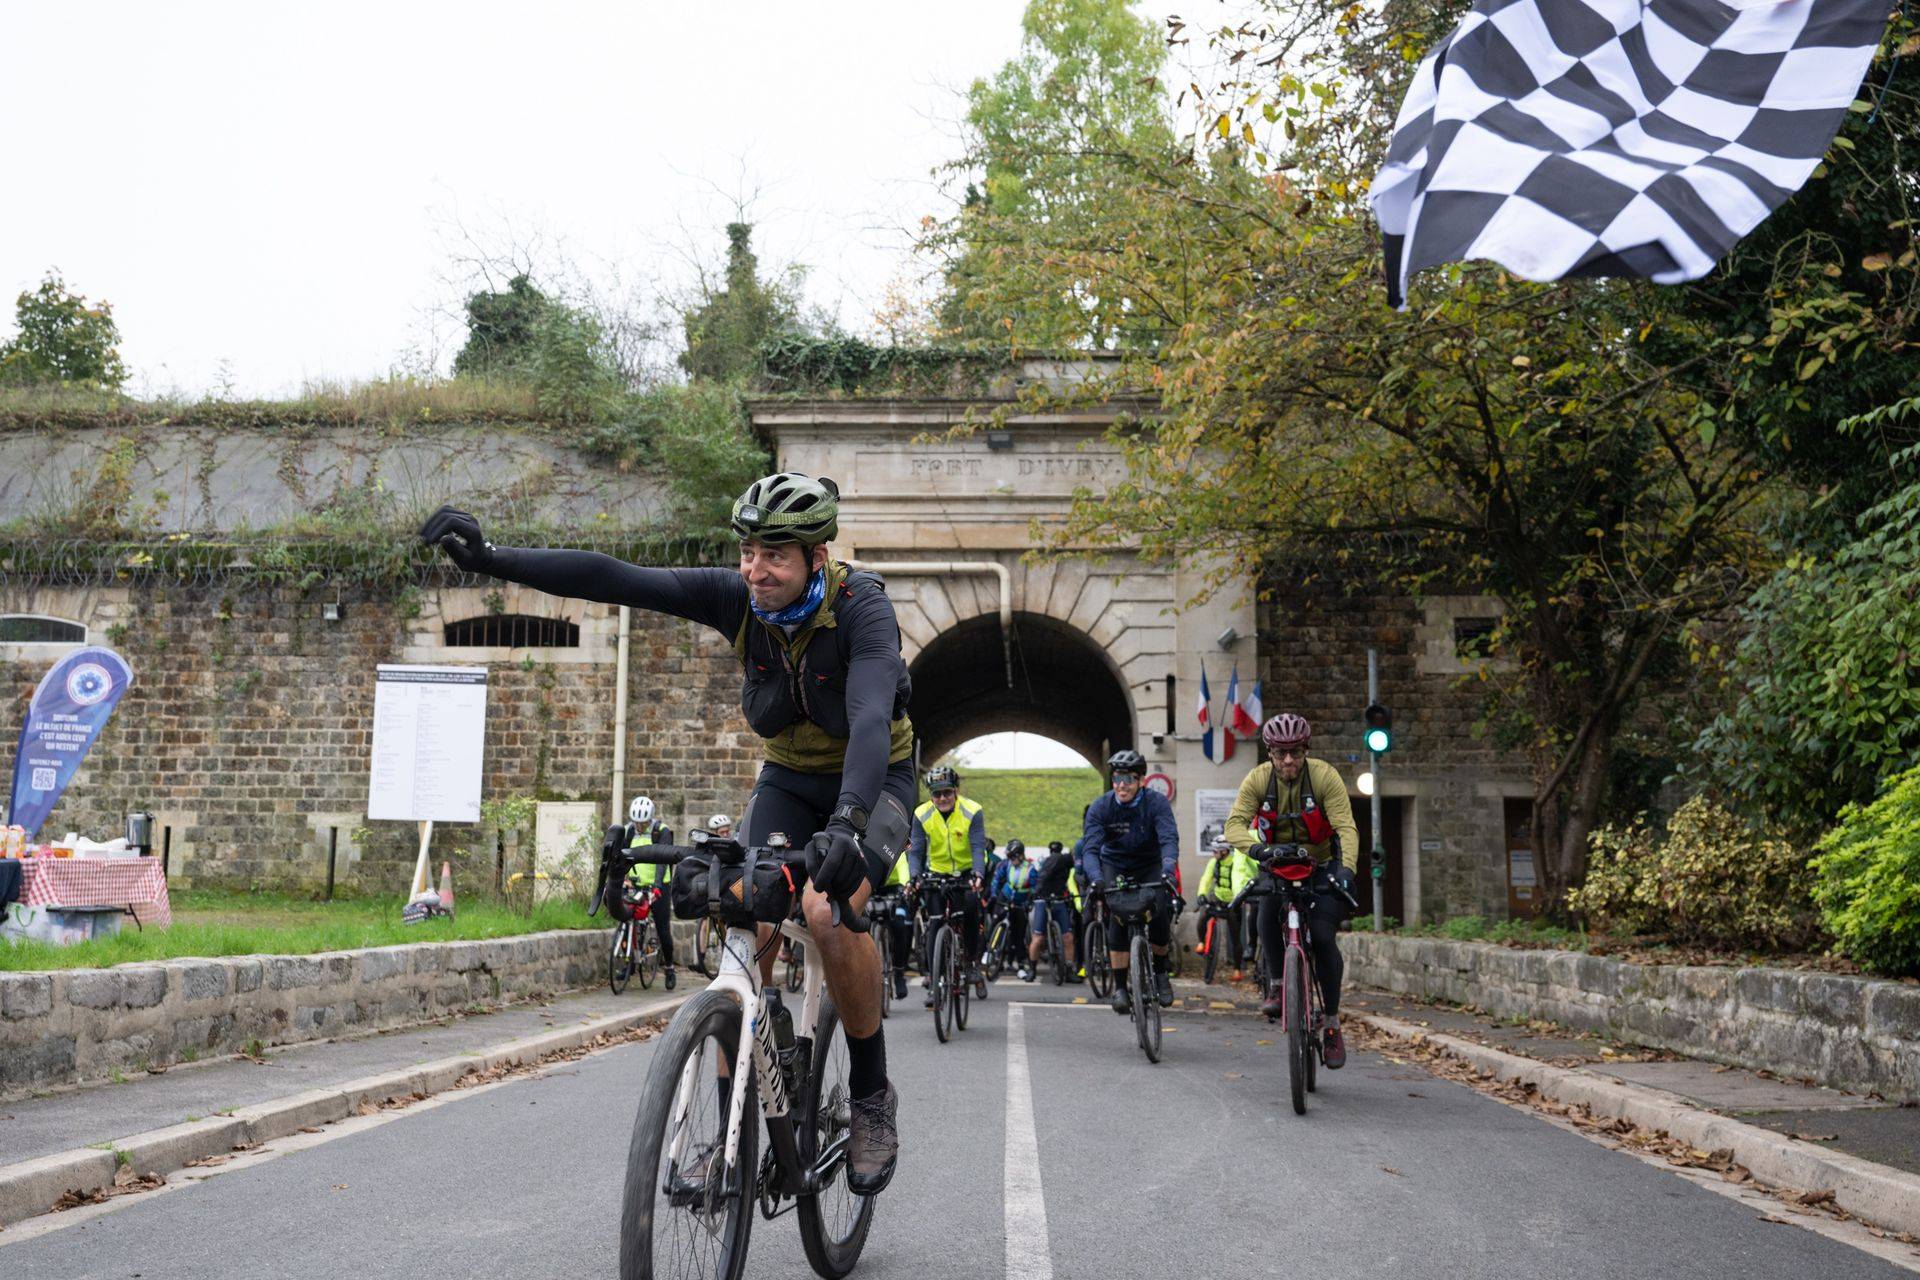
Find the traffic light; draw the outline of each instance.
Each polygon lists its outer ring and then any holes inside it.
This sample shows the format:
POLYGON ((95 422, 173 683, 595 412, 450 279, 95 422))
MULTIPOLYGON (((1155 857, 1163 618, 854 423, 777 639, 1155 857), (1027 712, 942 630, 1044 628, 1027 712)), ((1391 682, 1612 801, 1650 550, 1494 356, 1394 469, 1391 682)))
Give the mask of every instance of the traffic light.
POLYGON ((1364 713, 1364 742, 1367 750, 1377 755, 1386 753, 1391 749, 1393 740, 1391 711, 1383 705, 1375 703, 1368 706, 1364 713))

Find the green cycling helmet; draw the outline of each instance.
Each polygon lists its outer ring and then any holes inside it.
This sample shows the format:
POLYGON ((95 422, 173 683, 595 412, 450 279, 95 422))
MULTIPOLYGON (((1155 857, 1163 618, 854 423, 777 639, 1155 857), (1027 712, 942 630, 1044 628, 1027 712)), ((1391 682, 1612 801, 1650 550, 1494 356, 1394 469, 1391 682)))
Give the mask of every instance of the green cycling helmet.
POLYGON ((734 502, 730 522, 733 533, 742 540, 754 539, 765 543, 795 542, 810 547, 830 541, 837 533, 838 489, 832 479, 815 479, 799 473, 785 472, 758 479, 734 502))

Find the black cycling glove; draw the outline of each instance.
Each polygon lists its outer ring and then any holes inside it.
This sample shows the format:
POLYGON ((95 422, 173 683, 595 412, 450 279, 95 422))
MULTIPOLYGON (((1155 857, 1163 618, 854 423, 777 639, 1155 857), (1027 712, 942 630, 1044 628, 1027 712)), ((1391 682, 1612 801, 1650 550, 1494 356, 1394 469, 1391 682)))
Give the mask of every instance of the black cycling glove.
POLYGON ((421 540, 427 544, 440 546, 459 569, 471 572, 486 572, 493 558, 494 546, 484 538, 478 521, 471 515, 444 504, 426 520, 420 531, 421 540))
POLYGON ((830 898, 847 899, 865 879, 867 868, 858 833, 849 824, 830 822, 825 828, 812 837, 807 848, 807 868, 809 881, 830 898))

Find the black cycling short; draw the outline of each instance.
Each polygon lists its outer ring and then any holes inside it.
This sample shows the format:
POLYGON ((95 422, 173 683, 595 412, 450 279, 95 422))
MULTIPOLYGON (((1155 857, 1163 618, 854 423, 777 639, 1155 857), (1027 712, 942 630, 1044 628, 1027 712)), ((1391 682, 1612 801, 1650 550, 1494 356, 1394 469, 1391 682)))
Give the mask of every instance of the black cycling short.
MULTIPOLYGON (((805 773, 774 763, 764 763, 737 829, 742 845, 763 846, 772 833, 784 834, 791 848, 800 849, 824 827, 838 803, 842 788, 842 775, 805 773)), ((910 826, 910 814, 917 795, 917 783, 910 759, 889 766, 881 793, 871 813, 863 845, 869 885, 876 891, 885 883, 898 856, 906 847, 910 826)))

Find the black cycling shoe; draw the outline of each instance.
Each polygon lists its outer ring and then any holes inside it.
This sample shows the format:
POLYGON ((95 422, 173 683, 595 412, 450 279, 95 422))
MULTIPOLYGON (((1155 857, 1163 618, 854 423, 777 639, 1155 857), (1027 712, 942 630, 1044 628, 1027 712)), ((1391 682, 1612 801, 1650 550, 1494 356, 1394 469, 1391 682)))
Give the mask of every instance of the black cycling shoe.
POLYGON ((896 972, 893 976, 893 986, 894 1000, 904 1000, 908 992, 908 985, 906 976, 904 972, 896 972))
POLYGON ((1172 1006, 1173 1001, 1173 992, 1170 974, 1164 971, 1159 971, 1153 975, 1155 994, 1159 1003, 1163 1008, 1172 1006))
POLYGON ((664 989, 670 991, 674 990, 677 985, 677 977, 676 970, 670 966, 665 968, 663 977, 664 989))
POLYGON ((1129 989, 1116 983, 1111 1000, 1111 1007, 1115 1013, 1123 1016, 1131 1013, 1132 1009, 1129 989))

